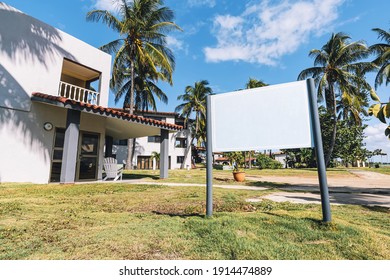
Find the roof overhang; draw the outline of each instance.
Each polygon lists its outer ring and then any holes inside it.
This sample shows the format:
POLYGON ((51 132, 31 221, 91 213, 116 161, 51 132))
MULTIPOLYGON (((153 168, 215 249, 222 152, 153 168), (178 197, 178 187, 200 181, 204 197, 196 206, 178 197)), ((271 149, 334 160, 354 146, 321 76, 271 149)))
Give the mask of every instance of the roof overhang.
POLYGON ((162 129, 171 132, 177 132, 183 129, 183 127, 178 125, 168 123, 161 121, 150 119, 104 107, 75 101, 59 96, 53 96, 41 93, 33 93, 31 99, 32 101, 63 108, 81 111, 83 113, 87 113, 95 115, 97 117, 103 117, 106 119, 105 124, 106 135, 113 137, 115 139, 123 139, 143 137, 145 136, 160 135, 162 129))
POLYGON ((63 64, 62 73, 63 73, 72 77, 75 77, 81 80, 86 81, 93 81, 99 79, 99 78, 101 74, 100 72, 93 69, 69 60, 65 58, 63 62, 63 64))

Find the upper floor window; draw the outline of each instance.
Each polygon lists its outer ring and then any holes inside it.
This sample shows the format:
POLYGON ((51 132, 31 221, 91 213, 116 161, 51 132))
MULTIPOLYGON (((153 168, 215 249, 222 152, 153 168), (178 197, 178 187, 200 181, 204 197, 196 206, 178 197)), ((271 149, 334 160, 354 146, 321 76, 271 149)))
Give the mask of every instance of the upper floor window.
POLYGON ((176 148, 187 148, 187 138, 176 138, 175 145, 176 148))
POLYGON ((123 140, 115 140, 113 141, 113 145, 122 146, 127 146, 127 141, 129 140, 125 139, 121 139, 123 140))
POLYGON ((148 136, 148 142, 151 143, 160 143, 161 141, 161 136, 157 135, 155 136, 148 136))

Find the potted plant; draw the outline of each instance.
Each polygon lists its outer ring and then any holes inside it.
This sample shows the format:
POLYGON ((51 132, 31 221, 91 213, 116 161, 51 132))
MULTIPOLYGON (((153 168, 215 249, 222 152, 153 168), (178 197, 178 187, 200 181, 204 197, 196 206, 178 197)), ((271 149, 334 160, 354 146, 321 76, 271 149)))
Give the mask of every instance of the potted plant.
POLYGON ((229 159, 233 167, 233 174, 234 180, 238 182, 242 182, 245 181, 245 172, 240 169, 244 164, 245 157, 244 156, 242 152, 229 152, 227 156, 229 159))

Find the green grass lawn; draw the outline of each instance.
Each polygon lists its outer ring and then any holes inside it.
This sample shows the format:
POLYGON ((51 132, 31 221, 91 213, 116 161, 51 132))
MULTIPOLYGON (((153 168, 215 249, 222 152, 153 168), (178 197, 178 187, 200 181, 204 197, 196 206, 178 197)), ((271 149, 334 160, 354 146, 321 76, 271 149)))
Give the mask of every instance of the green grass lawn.
MULTIPOLYGON (((317 169, 267 169, 261 170, 253 168, 254 169, 245 169, 246 176, 254 176, 259 178, 261 182, 261 176, 288 176, 311 177, 318 177, 317 169)), ((197 183, 202 184, 206 183, 206 169, 201 167, 202 168, 193 169, 189 171, 185 170, 169 170, 169 178, 164 179, 164 182, 185 183, 197 183)), ((149 181, 159 181, 159 170, 129 170, 124 173, 124 179, 141 179, 149 181)), ((214 184, 230 184, 251 185, 255 182, 248 181, 243 183, 238 183, 233 181, 232 171, 226 170, 214 170, 213 171, 214 184)), ((327 176, 330 177, 340 176, 347 177, 356 177, 345 168, 331 168, 327 170, 327 176)))
POLYGON ((375 172, 383 174, 390 175, 390 166, 381 166, 383 167, 375 168, 362 168, 364 169, 362 170, 375 172))
POLYGON ((246 203, 245 198, 258 197, 273 191, 230 190, 218 188, 214 188, 214 205, 215 215, 211 218, 205 218, 205 187, 168 187, 159 185, 156 179, 156 185, 98 184, 64 185, 53 184, 47 185, 38 185, 4 184, 0 185, 0 259, 266 259, 390 259, 390 226, 388 209, 356 206, 332 206, 333 221, 330 225, 321 223, 321 210, 319 205, 306 205, 265 201, 258 203, 246 203))

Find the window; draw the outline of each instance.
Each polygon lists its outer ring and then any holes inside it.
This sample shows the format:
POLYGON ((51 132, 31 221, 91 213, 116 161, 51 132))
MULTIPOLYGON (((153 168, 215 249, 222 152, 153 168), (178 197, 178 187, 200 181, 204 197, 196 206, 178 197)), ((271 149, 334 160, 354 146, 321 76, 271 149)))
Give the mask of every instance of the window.
POLYGON ((184 156, 177 156, 177 163, 180 164, 184 163, 184 156))
POLYGON ((113 145, 122 146, 127 146, 127 141, 129 140, 125 139, 122 139, 124 140, 115 140, 113 141, 113 145))
POLYGON ((159 143, 161 142, 161 138, 158 134, 157 136, 148 136, 148 142, 151 143, 159 143))
POLYGON ((184 126, 185 122, 184 119, 180 119, 176 118, 175 120, 175 124, 177 125, 184 126))
POLYGON ((176 138, 175 145, 176 148, 187 148, 187 139, 185 138, 176 138))
POLYGON ((63 150, 65 134, 65 129, 60 128, 56 128, 54 140, 54 144, 52 156, 52 160, 51 173, 50 182, 59 182, 60 180, 61 171, 62 163, 63 150))
MULTIPOLYGON (((153 161, 151 157, 149 156, 138 156, 137 159, 137 169, 144 169, 142 170, 149 169, 153 169, 153 161)), ((159 168, 159 163, 160 162, 156 161, 157 168, 159 168)))

